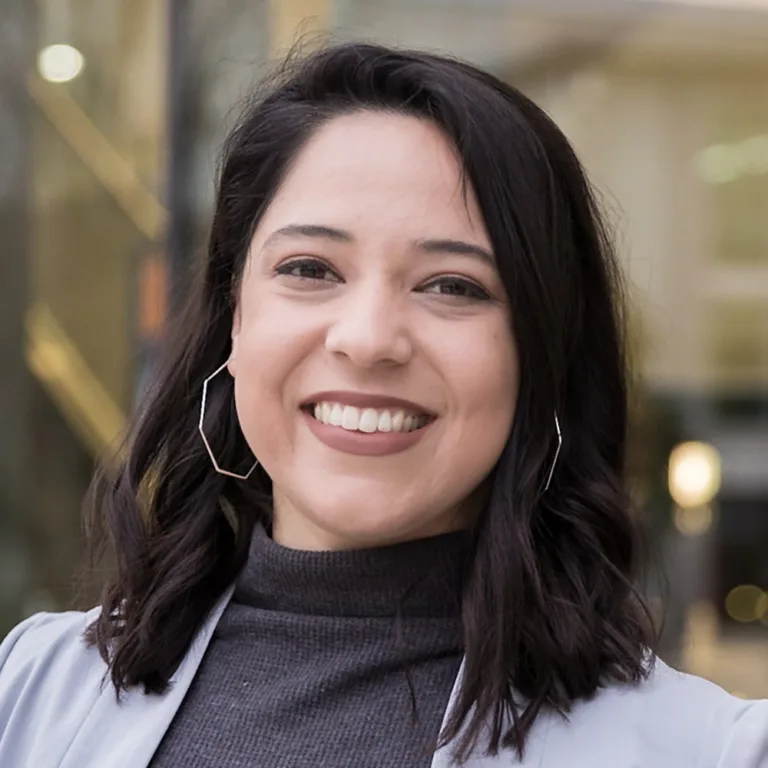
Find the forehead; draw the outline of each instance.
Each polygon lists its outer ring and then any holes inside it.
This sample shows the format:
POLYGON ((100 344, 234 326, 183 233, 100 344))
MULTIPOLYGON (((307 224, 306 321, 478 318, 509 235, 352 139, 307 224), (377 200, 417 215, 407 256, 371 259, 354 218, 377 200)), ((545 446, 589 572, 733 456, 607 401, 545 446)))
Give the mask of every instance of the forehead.
POLYGON ((433 123, 415 117, 379 112, 361 112, 334 118, 319 129, 298 154, 259 227, 263 230, 282 225, 287 221, 304 220, 367 231, 398 229, 404 235, 419 237, 427 234, 445 237, 474 236, 486 241, 482 218, 471 185, 462 185, 462 169, 459 157, 449 141, 433 123), (424 232, 436 228, 440 232, 424 232))

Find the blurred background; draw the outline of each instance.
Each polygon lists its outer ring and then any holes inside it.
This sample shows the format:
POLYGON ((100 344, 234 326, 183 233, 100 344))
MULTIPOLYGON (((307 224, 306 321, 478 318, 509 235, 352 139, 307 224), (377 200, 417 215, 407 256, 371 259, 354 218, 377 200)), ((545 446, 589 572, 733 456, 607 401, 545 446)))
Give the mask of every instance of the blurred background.
POLYGON ((84 556, 79 513, 95 459, 118 435, 141 387, 177 287, 200 251, 211 214, 218 147, 248 90, 301 33, 330 32, 334 39, 363 38, 448 52, 481 65, 527 92, 554 117, 577 148, 604 201, 631 284, 631 325, 638 385, 633 396, 631 474, 638 507, 649 521, 653 558, 649 587, 659 614, 666 611, 662 656, 747 698, 768 694, 768 0, 79 0, 0 0, 0 637, 21 618, 36 611, 68 608, 76 599, 75 573, 84 556), (668 573, 667 593, 658 585, 661 567, 668 573))

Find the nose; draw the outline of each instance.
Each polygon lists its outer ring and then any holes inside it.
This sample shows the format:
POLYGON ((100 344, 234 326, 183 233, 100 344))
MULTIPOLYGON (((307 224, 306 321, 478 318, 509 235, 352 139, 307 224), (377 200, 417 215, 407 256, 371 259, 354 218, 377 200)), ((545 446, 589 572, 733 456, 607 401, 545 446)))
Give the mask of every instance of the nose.
POLYGON ((328 329, 325 344, 326 349, 336 356, 344 357, 357 366, 364 368, 404 365, 412 356, 412 345, 404 319, 404 314, 396 299, 379 284, 365 288, 361 286, 349 292, 344 301, 339 304, 337 313, 328 329))

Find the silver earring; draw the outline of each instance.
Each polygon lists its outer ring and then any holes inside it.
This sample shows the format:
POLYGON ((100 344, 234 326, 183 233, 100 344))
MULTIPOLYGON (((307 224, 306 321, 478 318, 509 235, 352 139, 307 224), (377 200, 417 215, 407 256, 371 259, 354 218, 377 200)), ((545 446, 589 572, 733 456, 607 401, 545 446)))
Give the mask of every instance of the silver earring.
POLYGON ((557 412, 554 412, 554 418, 556 429, 558 443, 555 454, 544 489, 545 493, 549 489, 554 472, 559 456, 562 444, 562 436, 557 412))
POLYGON ((246 474, 240 474, 225 470, 220 467, 214 455, 204 431, 204 421, 206 408, 207 390, 209 382, 223 370, 227 365, 229 361, 227 361, 203 381, 202 398, 198 429, 209 456, 216 472, 240 480, 247 480, 259 464, 257 459, 246 474))

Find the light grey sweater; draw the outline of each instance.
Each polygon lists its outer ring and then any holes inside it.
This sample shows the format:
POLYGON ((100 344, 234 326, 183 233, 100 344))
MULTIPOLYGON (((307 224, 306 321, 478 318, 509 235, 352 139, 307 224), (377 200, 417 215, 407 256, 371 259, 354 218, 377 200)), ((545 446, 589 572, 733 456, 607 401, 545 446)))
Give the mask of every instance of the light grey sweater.
POLYGON ((254 533, 249 559, 230 603, 219 622, 198 673, 152 761, 151 768, 303 768, 429 768, 437 736, 462 657, 460 610, 461 572, 468 545, 468 534, 454 533, 386 548, 341 552, 308 552, 285 549, 272 541, 262 527, 254 533))

